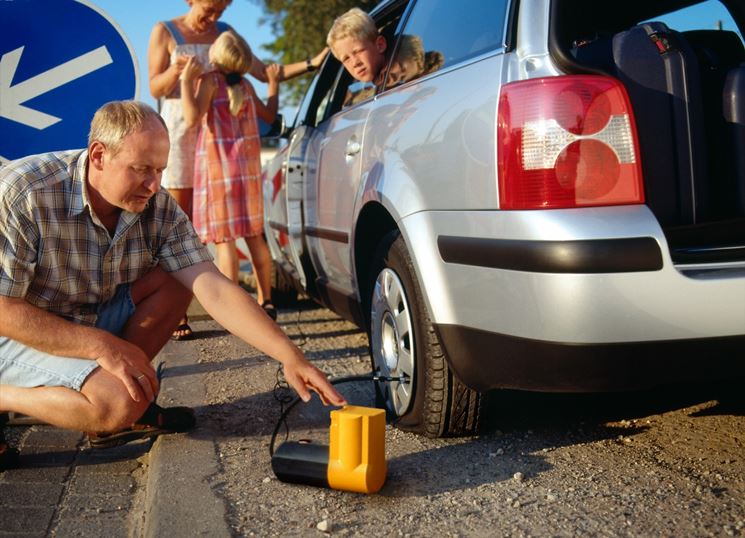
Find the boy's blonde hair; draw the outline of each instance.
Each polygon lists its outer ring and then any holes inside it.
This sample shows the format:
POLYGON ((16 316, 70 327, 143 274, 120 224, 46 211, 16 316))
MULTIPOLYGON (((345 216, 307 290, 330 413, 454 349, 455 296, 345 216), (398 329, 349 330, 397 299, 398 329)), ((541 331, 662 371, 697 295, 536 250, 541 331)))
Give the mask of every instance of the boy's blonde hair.
POLYGON ((359 8, 353 8, 336 18, 327 36, 327 44, 334 55, 338 59, 334 46, 338 41, 350 37, 355 39, 364 40, 375 41, 378 36, 378 32, 374 21, 371 16, 359 8))
POLYGON ((113 101, 105 104, 98 109, 92 118, 88 139, 88 146, 97 141, 105 145, 112 155, 116 155, 120 149, 123 139, 130 134, 139 130, 149 121, 158 121, 167 131, 167 127, 162 117, 152 108, 144 103, 132 100, 127 101, 113 101))
MULTIPOLYGON (((210 48, 209 59, 222 74, 235 74, 239 76, 245 75, 250 69, 253 61, 253 56, 250 46, 241 36, 231 29, 221 33, 210 48)), ((242 89, 239 83, 228 84, 228 92, 231 114, 236 116, 242 107, 245 97, 242 89)))

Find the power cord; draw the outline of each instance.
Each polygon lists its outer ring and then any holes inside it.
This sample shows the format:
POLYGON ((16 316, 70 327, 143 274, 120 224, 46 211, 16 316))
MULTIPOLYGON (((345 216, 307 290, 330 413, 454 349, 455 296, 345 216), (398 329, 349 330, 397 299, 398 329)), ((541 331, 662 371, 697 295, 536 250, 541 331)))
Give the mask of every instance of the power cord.
MULTIPOLYGON (((288 383, 284 378, 282 365, 277 368, 277 381, 273 390, 274 397, 279 402, 281 411, 280 416, 275 427, 270 440, 269 447, 270 456, 274 455, 276 438, 280 429, 284 424, 285 430, 285 441, 289 436, 289 427, 286 420, 289 413, 301 400, 298 396, 293 397, 289 394, 291 390, 288 383)), ((332 385, 354 382, 366 381, 381 382, 390 382, 397 381, 407 383, 409 378, 407 376, 395 377, 387 377, 371 373, 369 374, 355 375, 342 377, 329 380, 332 385)))

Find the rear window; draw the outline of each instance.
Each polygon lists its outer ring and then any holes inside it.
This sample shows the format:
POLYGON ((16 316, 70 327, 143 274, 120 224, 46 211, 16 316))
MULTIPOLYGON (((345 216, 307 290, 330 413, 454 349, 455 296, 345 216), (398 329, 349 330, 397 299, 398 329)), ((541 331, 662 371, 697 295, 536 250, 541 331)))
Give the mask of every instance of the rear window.
POLYGON ((681 31, 697 30, 699 29, 732 31, 738 34, 742 41, 742 36, 738 29, 736 24, 728 10, 717 0, 708 0, 708 1, 658 16, 653 19, 664 23, 669 27, 681 31))

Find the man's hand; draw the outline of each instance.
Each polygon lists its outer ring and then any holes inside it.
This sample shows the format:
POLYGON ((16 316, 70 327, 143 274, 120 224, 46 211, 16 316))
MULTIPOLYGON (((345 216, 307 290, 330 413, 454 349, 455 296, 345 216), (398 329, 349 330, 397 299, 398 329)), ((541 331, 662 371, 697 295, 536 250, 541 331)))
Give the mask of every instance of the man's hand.
POLYGON ((148 402, 153 402, 159 390, 159 384, 156 373, 147 356, 139 347, 111 334, 104 344, 104 348, 96 359, 99 366, 113 375, 124 384, 133 400, 139 402, 144 397, 148 402))
POLYGON ((310 401, 311 397, 310 390, 316 392, 319 396, 324 405, 330 405, 341 406, 347 403, 343 397, 331 384, 323 373, 317 368, 311 364, 304 357, 290 363, 285 363, 283 367, 285 379, 293 388, 304 402, 310 401))

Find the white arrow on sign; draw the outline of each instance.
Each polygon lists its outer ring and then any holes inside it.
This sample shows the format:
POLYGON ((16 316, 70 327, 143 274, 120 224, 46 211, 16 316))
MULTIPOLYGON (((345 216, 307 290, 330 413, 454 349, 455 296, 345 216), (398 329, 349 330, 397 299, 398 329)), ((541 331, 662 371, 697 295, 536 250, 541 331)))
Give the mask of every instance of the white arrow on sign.
POLYGON ((17 84, 11 86, 12 81, 24 49, 21 47, 6 53, 0 59, 0 116, 41 130, 61 121, 62 119, 22 105, 22 103, 50 91, 112 63, 113 61, 106 47, 102 46, 98 48, 66 62, 17 84))

